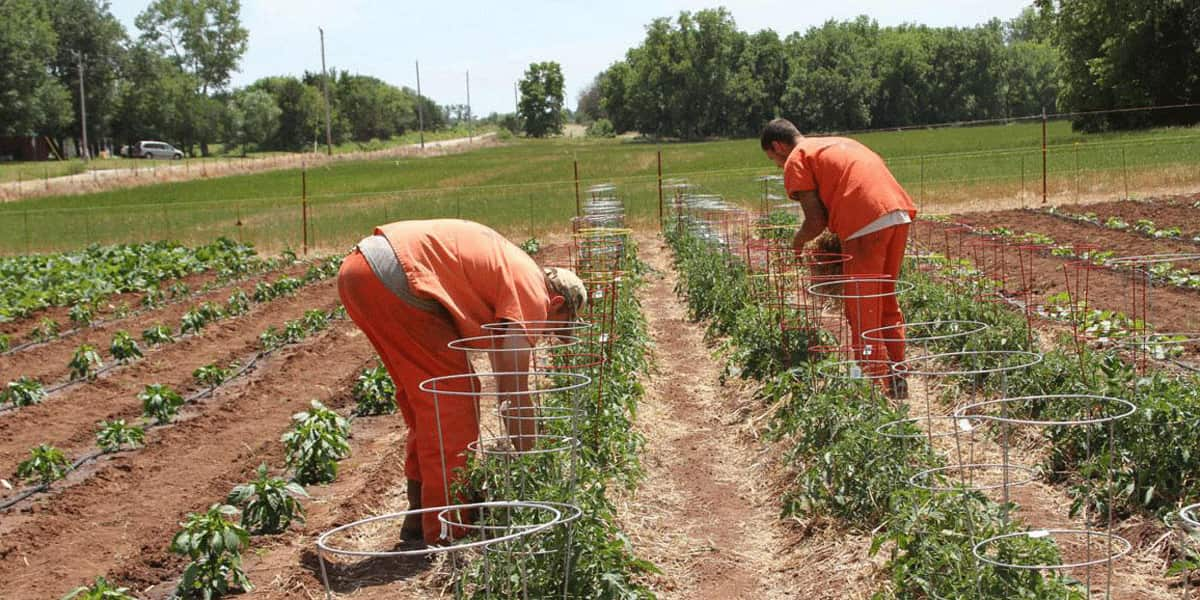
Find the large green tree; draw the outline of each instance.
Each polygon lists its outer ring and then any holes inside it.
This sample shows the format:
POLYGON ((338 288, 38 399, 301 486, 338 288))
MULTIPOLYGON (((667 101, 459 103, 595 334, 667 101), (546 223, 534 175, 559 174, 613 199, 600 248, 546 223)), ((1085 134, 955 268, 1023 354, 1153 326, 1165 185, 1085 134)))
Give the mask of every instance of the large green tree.
POLYGON ((207 156, 209 136, 213 130, 214 119, 219 120, 220 108, 215 106, 207 94, 226 87, 247 47, 248 32, 240 23, 240 0, 154 0, 135 20, 144 43, 174 60, 178 67, 190 76, 195 85, 194 110, 189 113, 193 118, 186 128, 188 138, 199 141, 202 153, 207 156))
POLYGON ((112 14, 107 0, 56 0, 45 5, 57 38, 56 53, 50 64, 51 70, 65 89, 71 93, 72 118, 53 134, 60 138, 80 136, 81 107, 79 97, 79 60, 83 63, 83 74, 91 151, 94 156, 103 139, 112 136, 111 125, 117 110, 118 80, 127 42, 126 30, 112 14))
POLYGON ((541 137, 561 133, 565 119, 563 113, 564 91, 564 80, 560 65, 556 62, 550 61, 530 64, 519 84, 520 93, 519 110, 526 134, 532 137, 541 137))
MULTIPOLYGON (((1184 0, 1037 0, 1042 14, 1054 20, 1054 43, 1062 53, 1060 108, 1071 111, 1098 111, 1149 106, 1164 106, 1200 102, 1200 2, 1184 0)), ((1086 130, 1194 123, 1200 120, 1200 110, 1186 109, 1081 115, 1074 124, 1086 130)))
POLYGON ((70 96, 67 90, 49 71, 48 66, 55 56, 58 39, 54 31, 52 22, 43 5, 35 0, 0 0, 0 135, 32 135, 52 133, 70 122, 70 96))
POLYGON ((262 147, 274 136, 279 127, 279 120, 282 113, 271 94, 263 90, 251 88, 239 91, 229 101, 226 113, 229 121, 229 132, 234 140, 241 144, 243 157, 245 155, 247 144, 255 144, 262 147))
POLYGON ((319 89, 306 84, 296 77, 284 76, 278 76, 260 79, 252 84, 248 89, 265 91, 271 95, 280 111, 277 130, 266 143, 267 147, 283 150, 300 150, 311 145, 319 137, 323 138, 323 132, 318 133, 323 123, 323 101, 319 89))
POLYGON ((783 98, 783 115, 792 119, 802 130, 841 130, 867 128, 872 122, 871 106, 878 89, 878 81, 874 74, 874 49, 879 32, 878 25, 865 16, 850 22, 827 21, 822 27, 811 29, 804 35, 794 34, 788 38, 792 60, 787 88, 783 98))

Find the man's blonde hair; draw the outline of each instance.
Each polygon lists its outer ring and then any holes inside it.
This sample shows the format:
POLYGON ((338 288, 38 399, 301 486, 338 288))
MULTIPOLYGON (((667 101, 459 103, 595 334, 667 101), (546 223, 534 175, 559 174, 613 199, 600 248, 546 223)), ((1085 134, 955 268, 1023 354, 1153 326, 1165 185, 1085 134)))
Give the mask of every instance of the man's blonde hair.
POLYGON ((580 278, 573 272, 567 269, 556 267, 546 267, 544 270, 547 282, 552 292, 563 297, 572 315, 577 316, 586 306, 588 294, 585 286, 580 278))

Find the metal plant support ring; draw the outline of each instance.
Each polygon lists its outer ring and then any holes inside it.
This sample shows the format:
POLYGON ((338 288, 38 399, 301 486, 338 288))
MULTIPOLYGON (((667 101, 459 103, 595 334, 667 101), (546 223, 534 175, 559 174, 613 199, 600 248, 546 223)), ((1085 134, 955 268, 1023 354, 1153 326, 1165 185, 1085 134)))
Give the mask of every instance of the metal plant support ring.
MULTIPOLYGON (((876 360, 841 360, 821 362, 816 368, 816 373, 830 379, 846 381, 853 381, 857 380, 872 381, 890 378, 893 374, 890 369, 892 363, 888 361, 876 360)), ((798 367, 792 370, 800 369, 804 367, 798 367)))
POLYGON ((1038 476, 1036 469, 1025 465, 994 463, 970 463, 966 464, 951 465, 923 470, 910 477, 908 482, 911 486, 930 491, 939 492, 974 492, 994 490, 1005 490, 1009 488, 1024 485, 1035 481, 1038 476), (930 485, 923 482, 932 476, 953 471, 974 471, 976 470, 1000 470, 1006 477, 1009 471, 1015 471, 1025 473, 1028 478, 1020 480, 1006 480, 1000 483, 979 485, 963 483, 955 485, 930 485))
POLYGON ((982 332, 990 328, 987 323, 969 320, 943 320, 939 321, 933 321, 911 322, 865 330, 861 337, 867 341, 883 343, 893 341, 889 338, 877 336, 883 332, 905 330, 905 335, 903 341, 907 343, 924 343, 942 341, 968 336, 982 332), (942 334, 932 334, 921 336, 909 336, 907 330, 913 329, 943 327, 965 327, 961 330, 942 334))
POLYGON ((965 427, 968 432, 973 431, 983 426, 973 424, 970 419, 962 419, 952 415, 930 415, 905 418, 882 424, 875 429, 875 433, 887 438, 898 439, 927 439, 948 438, 957 435, 961 432, 955 429, 944 432, 923 431, 911 433, 895 433, 890 430, 901 428, 908 424, 930 423, 940 420, 950 420, 953 427, 960 429, 965 427))
POLYGON ((984 420, 1016 425, 1040 426, 1044 427, 1094 425, 1118 420, 1133 415, 1138 410, 1136 405, 1127 400, 1104 396, 1083 394, 1055 394, 1002 398, 982 401, 961 406, 954 411, 955 418, 984 420), (1080 400, 1094 403, 1098 402, 1113 405, 1119 409, 1111 414, 1075 419, 1037 420, 982 413, 981 410, 997 407, 1004 408, 1006 413, 1012 410, 1011 405, 1017 403, 1041 402, 1049 405, 1057 401, 1066 401, 1069 400, 1080 400))
POLYGON ((822 298, 843 300, 850 299, 868 299, 890 297, 911 291, 916 287, 913 282, 880 277, 872 277, 868 278, 843 278, 812 284, 805 290, 811 295, 822 298), (844 286, 848 284, 895 284, 895 290, 870 294, 848 294, 835 292, 828 289, 837 286, 844 286))
POLYGON ((1095 530, 1059 529, 1040 529, 999 535, 988 538, 974 545, 972 552, 976 558, 983 562, 996 567, 1027 570, 1037 570, 1058 571, 1076 569, 1111 563, 1127 555, 1132 549, 1132 544, 1120 536, 1095 530), (988 546, 1004 540, 1023 537, 1033 539, 1064 537, 1069 536, 1084 536, 1090 550, 1092 538, 1107 540, 1110 549, 1104 557, 1100 558, 1070 563, 1054 564, 1026 564, 1008 563, 989 556, 986 552, 988 546), (1111 551, 1115 544, 1117 552, 1111 551))
POLYGON ((1006 373, 1028 368, 1039 364, 1044 358, 1042 354, 1033 352, 1014 350, 984 350, 982 351, 963 351, 926 355, 909 359, 895 363, 893 367, 895 371, 906 375, 929 376, 964 376, 1006 373), (957 358, 987 356, 988 355, 1013 357, 1014 363, 985 368, 941 369, 914 369, 912 365, 919 365, 925 363, 933 363, 957 358))
POLYGON ((510 541, 545 530, 560 523, 563 517, 560 511, 545 503, 514 501, 494 501, 468 504, 432 507, 378 515, 343 525, 328 531, 319 536, 316 543, 320 555, 327 553, 340 556, 372 558, 426 556, 484 547, 494 543, 510 541), (330 544, 330 538, 342 532, 383 521, 401 520, 412 515, 422 515, 435 512, 439 513, 457 510, 496 509, 499 508, 532 510, 546 513, 550 518, 536 524, 512 526, 517 530, 510 534, 495 538, 408 550, 378 551, 362 551, 336 547, 330 544))

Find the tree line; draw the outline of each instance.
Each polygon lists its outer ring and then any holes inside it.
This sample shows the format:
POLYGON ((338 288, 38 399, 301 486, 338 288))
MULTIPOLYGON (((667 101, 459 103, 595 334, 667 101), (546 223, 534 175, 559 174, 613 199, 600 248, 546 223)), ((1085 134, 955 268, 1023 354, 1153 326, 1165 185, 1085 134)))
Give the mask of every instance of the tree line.
MULTIPOLYGON (((681 13, 676 19, 658 18, 647 25, 645 39, 602 73, 580 94, 576 112, 582 119, 609 119, 616 130, 679 138, 755 135, 765 122, 779 115, 791 119, 804 131, 839 131, 1018 117, 1049 111, 1090 111, 1137 106, 1200 102, 1200 3, 1142 0, 1114 3, 1103 0, 1040 0, 1007 23, 996 19, 974 27, 880 26, 866 15, 850 21, 832 21, 782 38, 771 29, 752 33, 739 30, 732 15, 724 8, 681 13)), ((1079 116, 1076 125, 1089 130, 1200 121, 1196 110, 1079 116)))
MULTIPOLYGON (((240 24, 240 0, 155 0, 136 18, 137 35, 132 37, 112 14, 107 0, 0 0, 0 136, 47 136, 60 142, 79 137, 81 127, 80 80, 82 76, 91 153, 144 139, 159 139, 174 143, 189 153, 208 154, 212 143, 276 150, 300 150, 324 141, 325 112, 321 73, 305 72, 303 76, 268 76, 240 89, 230 89, 230 79, 245 52, 250 33, 240 24)), ((330 120, 333 142, 384 140, 416 128, 421 116, 427 129, 442 129, 454 118, 462 118, 462 107, 443 107, 407 88, 394 86, 374 77, 341 71, 329 77, 330 120)))

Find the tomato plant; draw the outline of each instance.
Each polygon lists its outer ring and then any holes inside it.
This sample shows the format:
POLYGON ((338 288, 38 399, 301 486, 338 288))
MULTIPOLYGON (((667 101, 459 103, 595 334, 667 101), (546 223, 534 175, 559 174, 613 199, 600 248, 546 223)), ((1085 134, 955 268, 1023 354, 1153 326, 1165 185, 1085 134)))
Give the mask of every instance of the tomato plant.
POLYGON ((256 471, 256 478, 248 483, 236 486, 227 497, 226 502, 242 509, 241 526, 257 534, 271 534, 283 532, 294 521, 304 523, 304 510, 298 499, 309 496, 300 484, 269 476, 266 464, 261 464, 256 471))
POLYGON ((103 368, 103 362, 98 352, 95 347, 88 344, 83 344, 77 348, 68 364, 70 376, 72 380, 84 379, 91 380, 96 377, 99 369, 103 368))
POLYGON ((157 424, 166 424, 171 422, 184 402, 183 397, 167 385, 159 384, 150 384, 137 396, 142 403, 144 416, 154 419, 157 424))
POLYGON ((124 419, 116 419, 99 423, 100 429, 96 434, 97 445, 106 453, 119 451, 123 445, 133 448, 144 444, 144 429, 140 426, 128 425, 124 419))
POLYGON ((171 541, 170 548, 173 552, 189 557, 191 561, 185 569, 176 593, 183 599, 202 598, 206 600, 226 595, 235 590, 251 591, 253 587, 242 569, 241 550, 249 545, 249 534, 243 527, 226 519, 237 513, 237 508, 228 505, 214 504, 203 514, 189 514, 171 541))
POLYGON ((338 467, 337 462, 350 454, 348 439, 350 426, 348 421, 319 402, 314 400, 309 411, 301 412, 293 416, 295 423, 293 429, 283 435, 282 440, 286 449, 286 464, 294 473, 294 479, 302 485, 331 482, 336 478, 338 467))
POLYGON ((63 478, 71 468, 71 464, 62 451, 49 444, 41 444, 30 451, 31 457, 19 463, 16 474, 18 479, 25 481, 37 480, 41 486, 48 486, 53 482, 63 478))

